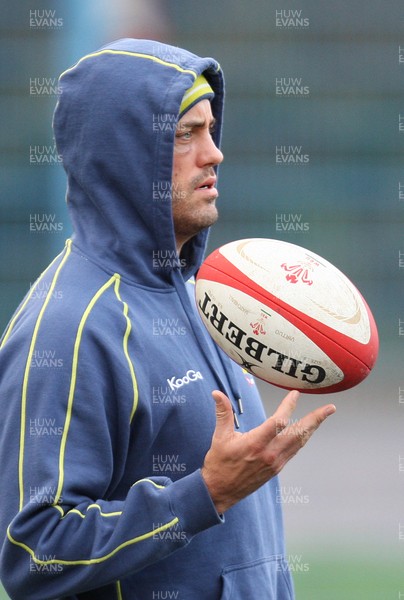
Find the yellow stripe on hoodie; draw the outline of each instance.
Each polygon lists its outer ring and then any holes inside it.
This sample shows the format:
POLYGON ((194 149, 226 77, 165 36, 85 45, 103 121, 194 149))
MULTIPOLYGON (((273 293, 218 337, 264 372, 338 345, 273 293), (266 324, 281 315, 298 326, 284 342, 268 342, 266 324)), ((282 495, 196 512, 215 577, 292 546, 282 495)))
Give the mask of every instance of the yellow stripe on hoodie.
POLYGON ((65 422, 62 437, 59 458, 59 480, 57 490, 54 501, 55 505, 59 503, 64 482, 64 463, 65 451, 72 414, 77 377, 78 359, 83 331, 87 320, 96 303, 106 290, 112 286, 119 279, 119 275, 115 274, 96 292, 84 312, 79 325, 75 341, 74 347, 70 385, 65 422))
POLYGON ((24 503, 24 482, 23 478, 26 422, 27 393, 31 364, 34 351, 39 330, 43 316, 49 303, 56 285, 59 275, 71 252, 71 244, 69 239, 66 248, 65 256, 64 256, 54 275, 50 288, 43 305, 39 313, 34 329, 30 345, 24 373, 21 402, 21 414, 20 437, 19 462, 18 473, 20 496, 20 500, 19 509, 22 510, 24 503))

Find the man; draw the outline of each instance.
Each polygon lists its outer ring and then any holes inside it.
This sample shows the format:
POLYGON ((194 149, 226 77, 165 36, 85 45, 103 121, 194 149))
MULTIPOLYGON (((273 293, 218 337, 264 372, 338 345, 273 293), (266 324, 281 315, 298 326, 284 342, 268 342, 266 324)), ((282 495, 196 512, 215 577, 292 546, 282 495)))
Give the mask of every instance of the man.
POLYGON ((209 227, 217 220, 217 167, 224 157, 219 149, 222 122, 223 82, 220 67, 213 59, 201 59, 188 52, 150 41, 121 40, 81 59, 60 77, 61 93, 54 117, 55 138, 68 176, 67 200, 75 234, 40 278, 42 289, 50 290, 45 299, 36 298, 33 289, 17 311, 3 337, 0 353, 2 428, 0 446, 2 473, 0 526, 3 539, 0 561, 2 580, 12 599, 140 600, 169 597, 191 600, 266 598, 280 600, 293 599, 293 587, 285 556, 281 509, 277 501, 277 473, 335 408, 332 404, 316 410, 291 427, 287 425, 297 400, 297 392, 290 392, 270 419, 266 419, 253 381, 215 346, 201 323, 195 308, 192 279, 203 259, 209 227), (57 360, 52 364, 43 363, 48 355, 57 360))

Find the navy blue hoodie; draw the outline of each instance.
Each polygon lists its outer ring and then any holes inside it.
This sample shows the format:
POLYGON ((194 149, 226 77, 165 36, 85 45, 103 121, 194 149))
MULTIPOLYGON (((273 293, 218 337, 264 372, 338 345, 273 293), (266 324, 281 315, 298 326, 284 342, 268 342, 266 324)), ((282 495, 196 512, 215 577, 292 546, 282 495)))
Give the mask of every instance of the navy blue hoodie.
POLYGON ((248 431, 266 419, 253 379, 232 362, 212 343, 195 310, 192 279, 203 259, 208 231, 203 231, 187 243, 177 257, 171 209, 171 179, 175 127, 182 96, 202 71, 215 91, 211 109, 217 120, 214 141, 219 146, 223 103, 223 81, 219 63, 154 41, 120 40, 85 57, 60 77, 61 92, 54 116, 55 137, 68 178, 67 201, 74 229, 73 237, 37 281, 16 312, 2 338, 0 354, 0 395, 2 420, 0 434, 1 485, 0 490, 1 577, 8 594, 15 600, 79 599, 84 600, 144 600, 163 597, 190 600, 249 599, 290 600, 294 594, 284 550, 280 496, 277 477, 220 516, 215 509, 200 472, 215 426, 214 388, 222 390, 231 398, 241 431, 248 431))

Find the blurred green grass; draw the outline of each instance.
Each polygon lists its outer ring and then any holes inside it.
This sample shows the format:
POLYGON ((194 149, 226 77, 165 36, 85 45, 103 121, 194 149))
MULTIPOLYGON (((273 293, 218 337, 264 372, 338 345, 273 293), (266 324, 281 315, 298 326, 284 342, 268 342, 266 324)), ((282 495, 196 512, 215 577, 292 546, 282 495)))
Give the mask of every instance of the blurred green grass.
MULTIPOLYGON (((332 556, 327 552, 327 557, 304 554, 304 562, 299 556, 290 562, 295 584, 296 600, 396 600, 404 597, 404 570, 402 564, 387 560, 388 557, 381 558, 379 562, 369 561, 362 557, 350 558, 340 554, 332 556)), ((1 586, 0 593, 0 600, 10 600, 1 586)))
POLYGON ((388 561, 388 555, 380 558, 380 561, 369 561, 359 556, 354 558, 337 555, 331 557, 328 553, 326 558, 305 555, 304 565, 306 566, 306 571, 299 571, 300 564, 295 570, 292 562, 291 570, 293 575, 297 600, 384 600, 404 598, 404 572, 403 565, 393 561, 388 561))

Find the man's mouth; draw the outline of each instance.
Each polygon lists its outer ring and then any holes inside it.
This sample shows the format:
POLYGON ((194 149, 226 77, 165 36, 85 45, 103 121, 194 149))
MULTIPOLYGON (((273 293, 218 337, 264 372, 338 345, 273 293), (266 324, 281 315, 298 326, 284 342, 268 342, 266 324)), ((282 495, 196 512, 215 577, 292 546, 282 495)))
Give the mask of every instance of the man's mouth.
POLYGON ((216 181, 216 177, 210 177, 204 181, 197 187, 194 189, 214 189, 215 187, 216 181))

